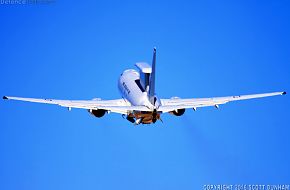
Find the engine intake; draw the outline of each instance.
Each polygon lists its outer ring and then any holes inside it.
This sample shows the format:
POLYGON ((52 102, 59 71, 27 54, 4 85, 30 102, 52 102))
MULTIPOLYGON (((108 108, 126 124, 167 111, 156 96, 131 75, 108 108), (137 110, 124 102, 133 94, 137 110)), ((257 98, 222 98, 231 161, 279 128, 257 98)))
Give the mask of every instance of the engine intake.
POLYGON ((179 109, 175 110, 171 112, 170 113, 176 116, 181 116, 185 113, 185 109, 179 109))
POLYGON ((87 110, 94 116, 100 118, 104 116, 107 112, 107 110, 99 109, 95 110, 87 110))

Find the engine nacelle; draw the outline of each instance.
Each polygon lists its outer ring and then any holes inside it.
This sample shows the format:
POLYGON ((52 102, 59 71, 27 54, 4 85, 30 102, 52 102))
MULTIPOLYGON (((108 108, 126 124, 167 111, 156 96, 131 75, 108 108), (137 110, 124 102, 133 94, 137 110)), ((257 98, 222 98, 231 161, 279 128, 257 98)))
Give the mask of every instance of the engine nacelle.
POLYGON ((185 109, 179 109, 175 110, 171 112, 170 113, 176 116, 181 116, 185 113, 185 109))
POLYGON ((95 110, 89 109, 91 110, 87 110, 94 116, 100 118, 104 116, 107 112, 107 110, 99 109, 95 110))

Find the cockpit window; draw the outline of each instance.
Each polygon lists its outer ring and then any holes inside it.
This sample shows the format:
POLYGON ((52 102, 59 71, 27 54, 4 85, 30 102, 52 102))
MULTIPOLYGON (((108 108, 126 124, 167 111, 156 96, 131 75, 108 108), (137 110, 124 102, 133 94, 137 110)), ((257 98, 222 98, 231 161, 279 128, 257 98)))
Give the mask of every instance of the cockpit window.
POLYGON ((136 82, 136 83, 139 88, 142 92, 145 92, 145 90, 141 84, 140 79, 138 79, 134 81, 136 82))

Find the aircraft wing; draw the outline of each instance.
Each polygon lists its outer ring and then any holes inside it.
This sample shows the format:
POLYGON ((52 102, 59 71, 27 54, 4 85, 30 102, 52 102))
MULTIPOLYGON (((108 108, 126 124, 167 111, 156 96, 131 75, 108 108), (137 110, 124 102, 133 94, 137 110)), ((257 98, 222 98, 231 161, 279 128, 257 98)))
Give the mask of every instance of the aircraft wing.
POLYGON ((272 96, 280 95, 284 95, 287 93, 285 92, 274 92, 272 93, 254 94, 250 95, 246 95, 230 96, 223 97, 203 98, 182 99, 177 98, 169 99, 161 99, 161 105, 158 109, 158 111, 165 113, 166 112, 170 112, 179 109, 184 109, 191 108, 195 109, 199 107, 215 106, 217 107, 218 105, 227 103, 233 101, 243 100, 250 99, 267 97, 272 96))
POLYGON ((44 99, 28 98, 16 97, 4 96, 3 99, 10 100, 15 100, 31 102, 49 104, 53 104, 69 108, 77 108, 90 110, 91 109, 103 109, 112 112, 123 114, 127 114, 133 111, 150 111, 150 109, 144 106, 133 106, 128 102, 123 99, 107 100, 96 99, 90 100, 64 100, 48 99, 44 99))

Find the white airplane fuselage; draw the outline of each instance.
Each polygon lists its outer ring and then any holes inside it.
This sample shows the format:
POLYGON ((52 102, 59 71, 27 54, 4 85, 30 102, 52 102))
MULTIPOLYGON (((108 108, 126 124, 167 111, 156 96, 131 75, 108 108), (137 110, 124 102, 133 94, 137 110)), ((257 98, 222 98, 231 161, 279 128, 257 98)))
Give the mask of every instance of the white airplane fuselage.
POLYGON ((137 111, 130 113, 129 114, 127 118, 129 120, 130 119, 134 119, 138 122, 145 124, 155 123, 159 118, 160 120, 160 115, 161 114, 156 111, 161 104, 160 101, 157 96, 153 96, 157 99, 156 100, 155 106, 150 102, 148 93, 148 89, 144 89, 140 83, 138 86, 138 81, 140 82, 140 73, 135 70, 131 69, 127 70, 125 70, 121 75, 118 81, 118 88, 122 97, 133 106, 145 106, 152 110, 151 112, 143 112, 137 111))

